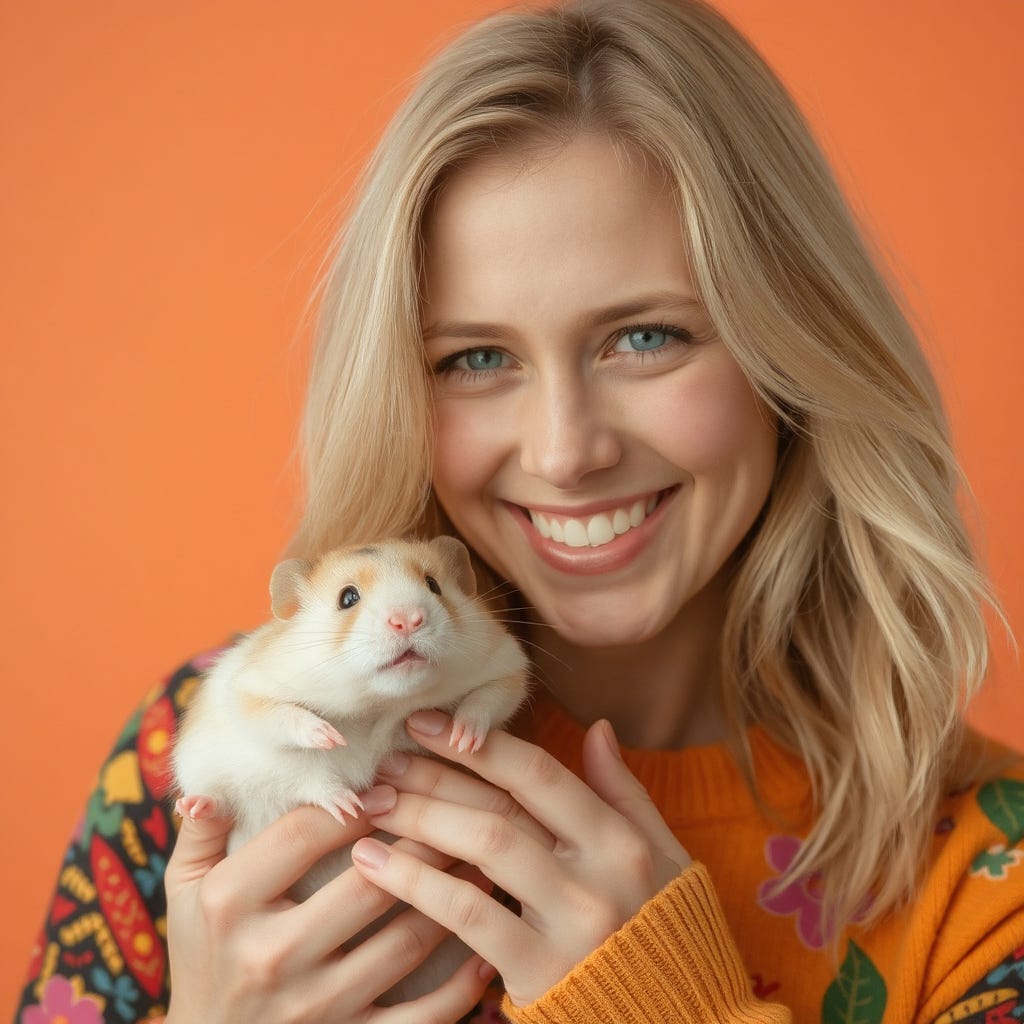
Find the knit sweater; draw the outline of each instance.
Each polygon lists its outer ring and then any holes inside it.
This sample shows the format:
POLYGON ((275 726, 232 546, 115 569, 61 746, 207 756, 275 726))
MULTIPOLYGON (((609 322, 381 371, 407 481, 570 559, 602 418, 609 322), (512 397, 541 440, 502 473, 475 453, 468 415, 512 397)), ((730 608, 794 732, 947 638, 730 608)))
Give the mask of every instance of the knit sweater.
MULTIPOLYGON (((502 1010, 517 1024, 575 1024, 579 1022, 815 1021, 866 1024, 906 1022, 1015 1021, 1024 1017, 1024 766, 1020 763, 979 785, 944 800, 935 827, 926 877, 914 903, 867 929, 852 925, 836 945, 825 931, 817 879, 804 879, 780 889, 773 884, 795 857, 812 817, 810 781, 802 763, 755 726, 748 731, 756 778, 779 816, 771 820, 758 808, 732 756, 723 745, 668 751, 623 750, 624 761, 644 784, 672 830, 697 863, 646 904, 633 919, 536 1003, 517 1010, 506 997, 502 1010)), ((578 773, 583 730, 544 700, 532 738, 578 773)))
MULTIPOLYGON (((918 901, 867 931, 856 926, 840 937, 837 960, 823 928, 816 880, 808 879, 780 890, 772 884, 792 861, 811 813, 809 780, 800 762, 756 728, 749 733, 759 783, 782 817, 770 821, 758 810, 727 750, 719 745, 678 751, 624 751, 625 761, 647 787, 669 825, 696 861, 542 998, 528 1007, 503 1006, 515 1024, 776 1021, 870 1024, 895 1022, 1004 1024, 1024 1017, 1024 764, 946 800, 936 825, 928 873, 918 901)), ((19 1024, 128 1024, 155 1020, 167 1007, 166 906, 162 881, 175 833, 169 795, 169 754, 182 712, 216 651, 195 658, 150 693, 123 730, 101 772, 81 823, 69 844, 32 958, 15 1021, 19 1024)), ((532 738, 578 772, 582 730, 548 702, 540 705, 532 738)), ((498 1021, 497 989, 466 1021, 478 1024, 498 1021)))

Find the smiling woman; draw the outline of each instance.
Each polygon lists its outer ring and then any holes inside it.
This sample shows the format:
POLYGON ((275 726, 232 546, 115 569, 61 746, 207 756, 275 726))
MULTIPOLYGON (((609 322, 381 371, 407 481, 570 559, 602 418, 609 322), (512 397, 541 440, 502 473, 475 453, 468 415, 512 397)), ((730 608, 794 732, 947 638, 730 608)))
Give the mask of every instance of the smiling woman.
MULTIPOLYGON (((251 803, 265 810, 271 783, 284 792, 247 841, 227 852, 233 821, 186 812, 167 868, 169 787, 153 739, 170 737, 244 643, 189 661, 125 729, 68 855, 24 1001, 26 1022, 70 1008, 73 994, 111 1020, 151 1019, 167 1009, 169 1024, 304 1021, 406 1024, 506 1016, 515 1023, 772 1021, 945 1022, 1024 1014, 1024 764, 966 730, 962 709, 987 670, 984 609, 996 607, 959 513, 959 478, 937 387, 909 320, 875 263, 797 107, 759 55, 713 8, 695 0, 575 0, 491 16, 462 34, 426 68, 377 148, 325 273, 303 431, 308 495, 291 551, 315 573, 338 544, 372 550, 393 534, 457 534, 473 551, 466 592, 478 582, 530 656, 537 695, 510 730, 451 739, 460 724, 434 708, 413 708, 404 726, 419 747, 366 768, 356 820, 305 806, 278 816, 296 788, 279 778, 252 783, 251 803), (462 964, 415 1000, 385 1006, 386 996, 449 932, 464 943, 462 964), (328 851, 350 845, 353 865, 300 901, 294 886, 328 851)), ((325 678, 326 697, 302 690, 297 706, 331 742, 344 731, 331 710, 353 680, 325 678)), ((346 576, 328 588, 328 614, 356 618, 371 607, 367 581, 346 576)), ((395 649, 387 671, 433 670, 427 652, 395 649)), ((422 623, 419 613, 384 607, 385 620, 404 636, 422 623)), ((431 568, 417 568, 415 592, 444 603, 431 568)))
MULTIPOLYGON (((452 524, 499 577, 513 582, 554 636, 545 636, 537 665, 549 680, 565 643, 586 647, 631 644, 661 634, 671 622, 675 649, 634 650, 634 670, 645 674, 650 690, 674 694, 681 729, 693 695, 716 687, 694 651, 704 649, 703 627, 724 617, 725 587, 716 579, 762 509, 773 478, 778 437, 772 412, 757 397, 696 298, 674 194, 661 173, 646 171, 643 158, 595 134, 529 148, 536 163, 521 168, 519 154, 476 161, 447 180, 424 225, 426 356, 434 371, 436 425, 433 490, 452 524)), ((650 713, 639 706, 619 727, 632 745, 651 745, 639 718, 650 713)), ((593 679, 594 688, 616 690, 593 679)))

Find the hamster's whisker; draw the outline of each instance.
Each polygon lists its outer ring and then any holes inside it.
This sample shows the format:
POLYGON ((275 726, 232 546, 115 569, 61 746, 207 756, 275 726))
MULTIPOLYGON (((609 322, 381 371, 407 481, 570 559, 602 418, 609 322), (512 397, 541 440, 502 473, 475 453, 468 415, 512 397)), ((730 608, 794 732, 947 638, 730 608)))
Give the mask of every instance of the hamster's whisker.
POLYGON ((463 616, 463 621, 480 621, 489 620, 496 623, 510 625, 529 625, 541 627, 548 627, 548 624, 541 621, 522 618, 508 618, 490 614, 485 615, 467 615, 463 616))
POLYGON ((492 621, 502 624, 513 625, 528 625, 540 627, 551 628, 548 623, 538 620, 507 618, 496 618, 492 621))
POLYGON ((538 643, 528 640, 519 640, 522 644, 539 652, 550 658, 566 669, 570 667, 565 661, 538 643))
POLYGON ((478 595, 476 599, 480 604, 486 606, 495 605, 499 605, 515 596, 521 596, 515 590, 507 593, 500 593, 492 591, 484 595, 478 595))
POLYGON ((486 590, 476 595, 478 599, 483 599, 490 595, 495 593, 505 588, 511 591, 516 589, 514 584, 509 581, 503 580, 486 590))

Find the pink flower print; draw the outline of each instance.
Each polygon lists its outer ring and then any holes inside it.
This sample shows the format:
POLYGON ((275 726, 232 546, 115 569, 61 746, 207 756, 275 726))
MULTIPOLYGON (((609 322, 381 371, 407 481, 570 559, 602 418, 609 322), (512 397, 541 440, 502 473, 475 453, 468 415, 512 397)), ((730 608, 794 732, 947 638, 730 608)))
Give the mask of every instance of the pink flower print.
POLYGON ((54 975, 48 981, 43 992, 41 1004, 25 1008, 22 1013, 20 1024, 103 1024, 99 1005, 90 997, 79 998, 71 981, 60 975, 54 975))
MULTIPOLYGON (((776 879, 761 883, 758 894, 758 904, 769 913, 781 916, 795 914, 798 936, 803 944, 812 949, 821 949, 825 944, 825 931, 822 920, 823 914, 822 900, 823 888, 820 875, 813 875, 797 879, 787 886, 780 888, 776 879)), ((790 867, 800 848, 801 842, 797 837, 783 835, 770 837, 766 842, 765 854, 768 864, 781 875, 790 867)))

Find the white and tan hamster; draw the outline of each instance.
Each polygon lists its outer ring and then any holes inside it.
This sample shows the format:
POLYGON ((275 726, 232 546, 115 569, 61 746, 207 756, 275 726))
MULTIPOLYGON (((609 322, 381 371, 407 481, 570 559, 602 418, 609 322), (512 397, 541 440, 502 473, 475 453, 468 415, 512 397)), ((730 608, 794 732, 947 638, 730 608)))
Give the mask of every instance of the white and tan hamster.
MULTIPOLYGON (((479 749, 489 730, 505 723, 527 697, 528 662, 517 641, 493 618, 475 594, 475 579, 466 547, 455 538, 443 536, 430 541, 387 540, 365 547, 334 550, 312 563, 289 559, 275 567, 270 586, 273 618, 224 653, 208 673, 186 713, 173 757, 181 813, 196 817, 225 812, 236 819, 227 849, 235 849, 284 813, 302 804, 320 805, 340 820, 357 813, 359 792, 372 784, 379 762, 392 751, 418 749, 404 730, 404 719, 416 709, 443 708, 453 713, 452 743, 463 749, 479 749)), ((292 891, 303 899, 351 863, 347 848, 321 861, 292 891)), ((412 998, 434 986, 451 968, 440 968, 426 980, 392 989, 388 1001, 412 998)))

